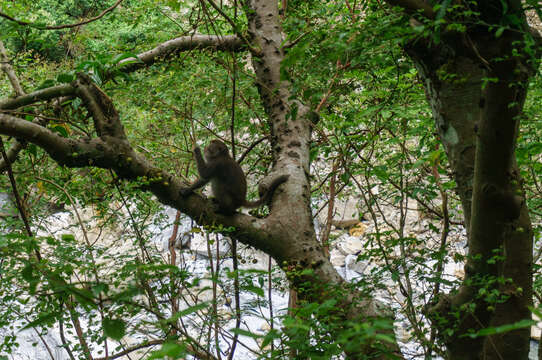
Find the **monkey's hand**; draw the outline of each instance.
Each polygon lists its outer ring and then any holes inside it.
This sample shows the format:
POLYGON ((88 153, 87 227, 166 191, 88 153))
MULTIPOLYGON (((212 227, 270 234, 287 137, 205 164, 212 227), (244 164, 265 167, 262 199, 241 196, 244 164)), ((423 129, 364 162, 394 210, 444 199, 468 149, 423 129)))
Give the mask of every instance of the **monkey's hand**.
POLYGON ((203 187, 209 180, 202 178, 198 178, 192 185, 185 187, 181 188, 180 191, 181 196, 185 197, 191 194, 197 189, 203 187))

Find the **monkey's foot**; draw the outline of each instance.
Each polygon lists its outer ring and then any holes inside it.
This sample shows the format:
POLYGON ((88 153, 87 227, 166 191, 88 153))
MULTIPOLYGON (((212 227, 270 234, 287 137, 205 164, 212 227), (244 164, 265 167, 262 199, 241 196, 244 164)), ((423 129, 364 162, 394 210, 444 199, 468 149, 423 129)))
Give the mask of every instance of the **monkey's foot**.
POLYGON ((222 206, 221 205, 216 198, 212 197, 208 198, 211 202, 212 211, 218 214, 229 215, 233 215, 235 212, 235 210, 232 211, 231 209, 225 208, 222 206))

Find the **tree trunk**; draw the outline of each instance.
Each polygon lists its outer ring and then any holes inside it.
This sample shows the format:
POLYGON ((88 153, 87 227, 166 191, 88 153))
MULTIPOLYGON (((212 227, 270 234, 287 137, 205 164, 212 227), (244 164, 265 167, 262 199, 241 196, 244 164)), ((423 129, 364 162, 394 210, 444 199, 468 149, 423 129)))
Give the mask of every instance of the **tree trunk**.
POLYGON ((530 74, 523 58, 511 57, 504 61, 497 60, 497 56, 505 57, 511 54, 514 42, 522 39, 516 34, 506 34, 498 39, 491 34, 472 39, 471 45, 462 38, 451 39, 437 47, 418 42, 407 47, 407 52, 415 63, 423 80, 428 100, 431 105, 436 127, 448 157, 457 186, 456 190, 462 203, 469 250, 465 271, 466 277, 457 294, 451 297, 441 296, 438 303, 430 309, 430 315, 444 317, 448 322, 434 321, 449 352, 449 359, 526 359, 529 351, 529 328, 474 339, 463 336, 471 331, 513 323, 530 317, 528 306, 532 305, 532 229, 522 190, 522 185, 514 154, 519 123, 527 89, 530 74), (500 301, 488 300, 491 291, 495 291, 500 301), (484 84, 484 78, 494 79, 484 84))
MULTIPOLYGON (((247 12, 249 35, 251 42, 258 51, 252 51, 252 63, 255 70, 259 93, 266 112, 271 131, 271 141, 274 157, 273 172, 288 173, 290 177, 283 191, 275 195, 276 206, 267 220, 267 225, 276 239, 271 254, 287 273, 292 286, 302 300, 321 303, 332 298, 338 300, 335 315, 345 324, 350 321, 367 322, 373 319, 386 317, 393 322, 392 316, 385 315, 377 308, 375 300, 368 298, 360 299, 359 295, 347 289, 344 282, 331 263, 316 238, 310 205, 309 160, 309 147, 311 139, 312 119, 313 114, 309 108, 298 100, 292 99, 289 82, 281 78, 281 64, 284 58, 284 36, 280 23, 277 2, 272 0, 251 0, 246 2, 252 11, 247 12)), ((374 359, 402 358, 397 343, 377 345, 352 342, 351 349, 345 349, 350 359, 364 359, 370 356, 374 359)), ((393 330, 386 330, 387 335, 394 337, 393 330)), ((340 326, 333 327, 339 330, 340 326)))

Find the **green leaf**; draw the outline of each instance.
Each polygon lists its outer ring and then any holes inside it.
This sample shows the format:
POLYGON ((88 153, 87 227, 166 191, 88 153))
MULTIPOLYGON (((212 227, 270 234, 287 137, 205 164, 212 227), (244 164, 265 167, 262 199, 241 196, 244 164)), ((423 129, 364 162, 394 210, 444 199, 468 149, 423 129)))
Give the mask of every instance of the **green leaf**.
POLYGON ((124 321, 120 319, 104 318, 102 325, 105 335, 115 340, 120 340, 125 334, 126 329, 126 325, 124 321))
POLYGON ((142 63, 144 62, 140 60, 135 53, 128 52, 130 53, 126 53, 120 54, 114 57, 111 61, 112 64, 123 66, 134 63, 142 63), (118 63, 126 59, 131 59, 120 64, 118 63))
POLYGON ((254 293, 259 296, 263 297, 264 295, 264 290, 261 288, 256 286, 250 285, 245 285, 240 287, 242 288, 240 289, 245 290, 254 293))
POLYGON ((27 148, 27 151, 35 157, 37 156, 37 146, 34 144, 29 144, 27 148))
POLYGON ((101 283, 91 287, 91 290, 94 295, 97 296, 101 293, 106 293, 109 289, 109 288, 108 284, 101 283))
POLYGON ((504 27, 499 27, 495 33, 495 37, 498 38, 502 35, 505 29, 504 27))
POLYGON ((68 132, 65 126, 57 124, 58 125, 53 125, 51 126, 51 130, 58 133, 59 134, 64 137, 68 137, 68 132))
POLYGON ((33 270, 33 266, 31 264, 27 264, 23 269, 21 273, 23 279, 29 282, 35 281, 37 279, 33 270))
POLYGON ((451 2, 451 0, 445 0, 440 4, 435 20, 439 20, 443 18, 444 17, 446 13, 446 9, 447 9, 451 2))
POLYGON ((37 87, 36 91, 37 90, 38 90, 51 87, 55 85, 56 84, 55 80, 49 79, 44 81, 37 87))
POLYGON ((262 342, 261 347, 263 349, 274 340, 280 338, 280 336, 279 332, 275 329, 271 329, 264 337, 262 342))
POLYGON ((57 77, 57 82, 62 83, 71 83, 74 79, 75 81, 75 76, 74 74, 66 73, 62 73, 64 74, 59 74, 57 77))
POLYGON ((197 304, 193 306, 191 306, 174 314, 174 315, 167 320, 170 322, 174 322, 180 318, 188 315, 200 310, 207 308, 209 304, 206 302, 202 302, 204 303, 197 304))
POLYGON ((162 345, 161 349, 153 352, 148 359, 160 359, 165 358, 170 359, 178 359, 182 358, 187 354, 185 345, 171 342, 167 342, 162 345))
POLYGON ((46 312, 48 313, 43 313, 39 314, 37 319, 29 323, 20 330, 20 331, 31 328, 34 328, 40 325, 49 324, 51 324, 56 318, 57 314, 53 312, 46 312))
POLYGON ((61 240, 65 242, 75 242, 75 238, 73 234, 62 234, 61 236, 61 240))

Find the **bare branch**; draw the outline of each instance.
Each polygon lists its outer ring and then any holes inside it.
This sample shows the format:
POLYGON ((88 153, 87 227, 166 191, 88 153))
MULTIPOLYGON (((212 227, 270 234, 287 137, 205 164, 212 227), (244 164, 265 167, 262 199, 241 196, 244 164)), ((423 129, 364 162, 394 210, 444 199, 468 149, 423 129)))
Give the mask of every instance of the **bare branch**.
MULTIPOLYGON (((17 158, 17 157, 20 152, 25 146, 26 145, 16 140, 14 140, 8 150, 6 150, 6 156, 9 162, 9 163, 13 163, 17 158)), ((0 160, 0 172, 2 172, 7 169, 7 163, 6 163, 4 159, 0 160)))
POLYGON ((30 26, 42 30, 56 30, 68 28, 72 28, 87 24, 96 21, 115 9, 123 0, 117 0, 112 6, 108 8, 103 11, 98 15, 89 19, 76 23, 71 24, 48 26, 40 26, 35 24, 31 22, 22 21, 15 18, 0 11, 0 16, 6 19, 16 23, 23 26, 30 26))

